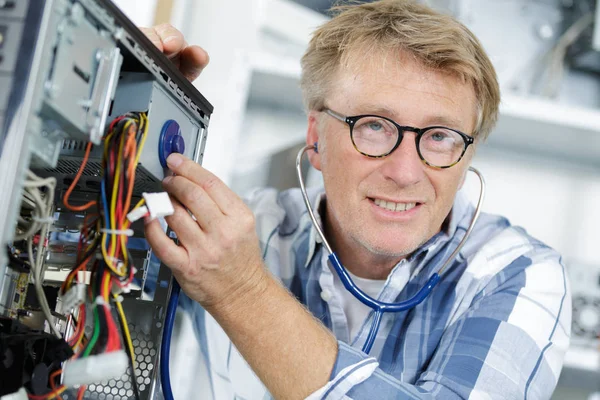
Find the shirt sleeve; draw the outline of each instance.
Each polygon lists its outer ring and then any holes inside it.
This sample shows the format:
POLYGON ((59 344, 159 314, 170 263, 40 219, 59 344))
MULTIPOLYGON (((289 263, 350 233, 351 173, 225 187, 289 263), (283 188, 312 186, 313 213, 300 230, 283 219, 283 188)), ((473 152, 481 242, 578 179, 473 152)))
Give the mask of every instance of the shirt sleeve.
POLYGON ((452 399, 549 399, 555 388, 569 342, 571 319, 571 302, 564 266, 555 252, 538 251, 518 258, 488 281, 461 315, 450 322, 428 366, 413 384, 404 383, 397 377, 384 373, 379 367, 375 359, 340 341, 337 359, 328 384, 311 395, 309 399, 431 399, 435 398, 452 399))

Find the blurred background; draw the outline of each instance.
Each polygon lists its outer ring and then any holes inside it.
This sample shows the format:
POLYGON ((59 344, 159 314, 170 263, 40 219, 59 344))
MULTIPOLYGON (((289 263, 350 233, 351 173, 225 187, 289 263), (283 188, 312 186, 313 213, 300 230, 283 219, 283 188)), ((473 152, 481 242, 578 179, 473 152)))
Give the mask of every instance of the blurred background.
MULTIPOLYGON (((422 0, 427 4, 457 17, 479 37, 495 65, 500 79, 503 98, 499 123, 487 142, 481 146, 473 163, 485 176, 488 186, 485 211, 501 214, 562 253, 568 268, 573 294, 572 342, 554 399, 598 399, 600 390, 599 336, 600 332, 600 235, 597 228, 600 223, 600 13, 599 0, 422 0)), ((211 63, 195 84, 216 108, 210 124, 204 165, 240 193, 257 186, 297 187, 294 171, 295 152, 304 144, 306 123, 299 87, 300 58, 308 43, 311 31, 328 18, 326 11, 332 4, 328 0, 122 0, 118 4, 141 27, 170 21, 184 33, 188 42, 201 45, 211 56, 211 63)), ((172 356, 174 391, 178 398, 198 398, 197 385, 190 385, 191 379, 201 379, 204 373, 189 317, 181 314, 178 323, 178 338, 172 356)), ((309 185, 318 184, 320 179, 316 171, 307 171, 309 185)), ((467 186, 468 190, 477 190, 474 179, 467 186)))

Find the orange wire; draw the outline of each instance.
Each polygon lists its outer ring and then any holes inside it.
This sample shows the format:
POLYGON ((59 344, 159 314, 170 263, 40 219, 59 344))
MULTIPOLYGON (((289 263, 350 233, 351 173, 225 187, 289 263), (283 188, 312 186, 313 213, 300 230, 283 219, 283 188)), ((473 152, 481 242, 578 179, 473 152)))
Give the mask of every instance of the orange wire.
POLYGON ((82 400, 86 389, 86 386, 84 385, 79 388, 78 393, 77 400, 82 400))
MULTIPOLYGON (((125 219, 130 207, 132 194, 133 194, 135 169, 136 167, 135 162, 130 162, 130 165, 128 166, 129 184, 128 192, 127 193, 125 207, 124 206, 125 219)), ((128 154, 128 150, 130 147, 135 161, 135 156, 137 152, 135 138, 135 133, 130 131, 134 130, 133 129, 133 124, 130 128, 129 138, 128 139, 125 153, 128 154)))
POLYGON ((64 386, 59 387, 61 388, 56 388, 55 384, 54 382, 56 377, 62 373, 62 369, 60 369, 55 371, 50 375, 50 379, 49 380, 52 391, 52 393, 56 393, 56 398, 60 400, 62 400, 62 398, 58 392, 58 390, 64 388, 64 386))
POLYGON ((87 258, 73 270, 69 277, 65 280, 61 286, 61 289, 63 292, 67 290, 67 286, 71 287, 70 286, 70 285, 77 273, 82 270, 85 270, 88 263, 94 255, 94 253, 87 258))
POLYGON ((63 198, 63 202, 66 208, 72 211, 82 211, 86 210, 97 203, 96 201, 91 201, 83 205, 79 206, 75 206, 71 205, 68 201, 70 196, 81 176, 84 170, 88 160, 93 145, 89 141, 86 147, 86 151, 81 165, 73 181, 69 187, 63 198))
POLYGON ((62 400, 60 396, 60 394, 64 392, 66 389, 63 385, 62 387, 60 387, 56 390, 46 394, 42 395, 35 395, 28 393, 27 395, 29 399, 36 400, 45 400, 57 398, 57 397, 62 400))
POLYGON ((79 312, 76 329, 72 336, 68 341, 69 345, 74 348, 79 341, 80 337, 84 334, 85 326, 86 312, 84 303, 79 308, 79 312))

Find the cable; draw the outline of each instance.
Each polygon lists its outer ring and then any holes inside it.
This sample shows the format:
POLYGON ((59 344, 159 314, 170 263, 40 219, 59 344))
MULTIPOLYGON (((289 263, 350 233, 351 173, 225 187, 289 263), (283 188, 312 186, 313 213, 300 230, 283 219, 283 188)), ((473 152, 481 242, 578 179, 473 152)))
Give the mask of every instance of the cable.
POLYGON ((121 331, 123 340, 126 345, 130 365, 131 373, 131 379, 133 387, 136 400, 140 400, 140 396, 139 389, 137 383, 137 377, 135 373, 135 355, 131 338, 126 318, 122 307, 121 302, 117 295, 113 294, 117 308, 120 317, 121 331))
MULTIPOLYGON (((134 189, 136 169, 148 131, 147 117, 145 113, 132 112, 112 120, 104 139, 100 190, 97 200, 78 206, 70 205, 69 200, 87 165, 93 145, 88 143, 81 165, 62 199, 66 210, 74 212, 86 211, 76 248, 76 263, 61 286, 60 296, 78 296, 77 300, 85 302, 69 312, 74 329, 65 339, 75 353, 72 360, 124 350, 128 355, 135 398, 139 400, 140 396, 135 370, 135 353, 125 314, 118 295, 110 293, 115 289, 127 287, 136 272, 127 246, 129 222, 126 214, 143 205, 143 199, 130 211, 134 189), (88 270, 88 264, 94 258, 99 245, 103 256, 91 266, 91 279, 86 293, 81 291, 79 272, 88 270), (85 334, 86 315, 91 320, 93 333, 89 336, 85 334), (117 320, 113 314, 110 296, 116 300, 117 320)), ((60 332, 52 322, 52 314, 43 290, 44 261, 48 232, 53 221, 52 216, 56 180, 52 178, 41 178, 30 172, 24 186, 24 208, 33 210, 30 218, 25 214, 19 222, 17 236, 26 241, 34 285, 43 312, 53 332, 60 338, 60 332), (42 193, 41 187, 48 187, 47 193, 42 193), (34 247, 34 234, 37 241, 34 247)), ((67 387, 55 387, 55 378, 61 374, 58 370, 52 376, 50 382, 52 391, 42 396, 30 395, 33 400, 59 398, 67 387)), ((82 385, 77 392, 77 399, 83 398, 86 388, 82 385)))
POLYGON ((133 366, 135 367, 134 352, 132 341, 128 326, 126 317, 122 306, 121 301, 117 295, 113 293, 113 297, 115 300, 115 302, 120 319, 123 335, 125 340, 124 341, 128 349, 132 359, 133 366))
POLYGON ((63 202, 66 208, 72 211, 84 211, 88 209, 98 203, 95 201, 91 201, 83 205, 79 206, 74 206, 69 203, 69 198, 77 183, 82 175, 85 168, 91 152, 93 146, 91 142, 88 142, 85 153, 83 158, 82 163, 73 181, 66 192, 63 198, 63 202))
POLYGON ((180 287, 177 281, 173 278, 172 282, 172 287, 166 314, 162 339, 161 343, 160 360, 160 373, 162 389, 165 400, 174 400, 171 385, 169 369, 169 363, 171 340, 180 291, 180 287))
POLYGON ((33 280, 34 286, 38 300, 45 318, 51 330, 59 338, 63 337, 52 321, 52 312, 50 308, 42 286, 44 265, 43 255, 49 228, 52 222, 52 208, 56 183, 56 178, 40 178, 32 172, 28 171, 28 180, 24 185, 25 189, 31 196, 36 204, 37 218, 43 222, 36 221, 34 216, 34 228, 28 230, 27 244, 29 261, 33 272, 33 280), (36 249, 35 260, 33 253, 33 235, 41 228, 36 249), (43 200, 40 190, 41 187, 47 187, 47 192, 43 200))

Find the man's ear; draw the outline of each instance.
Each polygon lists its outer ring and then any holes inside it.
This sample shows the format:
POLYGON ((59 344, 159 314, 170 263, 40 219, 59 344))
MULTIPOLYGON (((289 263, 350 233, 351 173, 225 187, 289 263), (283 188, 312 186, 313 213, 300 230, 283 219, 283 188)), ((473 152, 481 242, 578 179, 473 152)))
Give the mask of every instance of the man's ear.
MULTIPOLYGON (((318 111, 311 110, 308 115, 308 124, 306 140, 307 145, 315 145, 319 140, 320 116, 318 111)), ((315 169, 321 171, 321 154, 314 150, 308 150, 308 157, 311 164, 315 169)))

